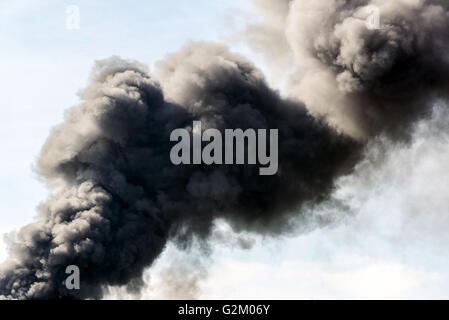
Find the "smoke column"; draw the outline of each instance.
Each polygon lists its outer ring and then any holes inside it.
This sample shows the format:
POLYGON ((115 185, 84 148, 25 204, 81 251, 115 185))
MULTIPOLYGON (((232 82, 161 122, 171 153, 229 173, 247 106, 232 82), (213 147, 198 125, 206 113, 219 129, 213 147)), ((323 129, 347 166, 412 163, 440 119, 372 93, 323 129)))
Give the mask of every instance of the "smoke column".
POLYGON ((146 67, 134 61, 125 61, 115 57, 98 62, 92 73, 90 84, 81 95, 82 102, 67 113, 64 123, 54 129, 43 147, 36 168, 55 193, 40 206, 38 221, 22 229, 10 246, 10 259, 2 266, 0 274, 0 295, 6 299, 66 299, 101 298, 105 286, 129 284, 131 290, 139 290, 144 268, 150 266, 163 250, 169 239, 185 247, 194 238, 207 240, 215 219, 224 218, 235 229, 275 235, 288 230, 290 216, 307 203, 315 203, 327 197, 335 177, 351 168, 352 155, 359 147, 357 143, 333 130, 322 121, 309 115, 303 104, 284 100, 267 86, 261 73, 243 57, 231 53, 223 46, 205 43, 192 43, 160 62, 156 72, 158 80, 149 74, 146 67), (177 128, 191 128, 193 119, 202 121, 203 129, 256 128, 279 129, 279 173, 274 176, 259 176, 258 166, 237 165, 215 166, 175 166, 170 161, 170 132, 177 128), (77 265, 81 272, 81 290, 69 292, 63 284, 67 265, 77 265))

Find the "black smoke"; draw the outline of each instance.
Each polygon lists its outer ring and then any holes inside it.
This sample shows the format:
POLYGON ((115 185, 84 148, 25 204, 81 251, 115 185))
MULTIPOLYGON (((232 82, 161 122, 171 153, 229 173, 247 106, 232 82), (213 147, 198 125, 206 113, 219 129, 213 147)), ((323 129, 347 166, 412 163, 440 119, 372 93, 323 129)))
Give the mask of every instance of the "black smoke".
POLYGON ((2 267, 0 275, 0 296, 7 299, 68 299, 101 298, 104 286, 129 284, 138 288, 144 268, 150 266, 163 250, 169 239, 186 246, 193 237, 207 241, 215 218, 225 218, 234 229, 276 235, 288 230, 290 217, 306 204, 313 204, 326 198, 333 185, 334 178, 351 168, 359 145, 328 126, 324 120, 312 117, 303 104, 281 99, 278 93, 269 88, 259 70, 241 56, 231 53, 223 46, 205 43, 195 43, 168 57, 158 65, 157 78, 136 61, 127 61, 114 57, 98 62, 92 74, 89 86, 83 91, 81 103, 67 112, 64 123, 53 129, 41 152, 37 165, 38 172, 55 191, 51 197, 40 206, 38 221, 23 228, 11 245, 11 257, 2 267), (193 120, 201 120, 204 128, 230 129, 234 128, 279 129, 279 172, 274 176, 259 176, 258 166, 239 165, 223 166, 190 165, 176 166, 170 162, 170 132, 177 128, 191 128, 193 120), (77 265, 81 271, 81 291, 68 291, 63 283, 67 265, 77 265))
POLYGON ((385 132, 391 135, 394 139, 407 137, 414 121, 430 116, 433 105, 439 99, 447 99, 449 64, 449 2, 441 0, 401 1, 371 0, 287 0, 279 1, 253 0, 267 18, 259 25, 248 29, 248 36, 255 50, 263 53, 273 62, 273 55, 281 55, 275 51, 282 47, 284 59, 291 66, 286 70, 291 73, 289 93, 304 102, 312 113, 326 116, 329 121, 356 138, 363 140, 385 132), (376 10, 379 15, 379 26, 367 27, 367 20, 376 15, 376 10))
POLYGON ((54 190, 53 196, 40 206, 38 221, 23 228, 11 244, 11 257, 0 269, 0 297, 16 299, 101 298, 104 286, 126 284, 138 290, 143 270, 154 262, 169 240, 186 247, 194 238, 207 242, 215 219, 224 219, 235 229, 277 235, 289 230, 292 217, 304 207, 323 201, 332 189, 334 179, 352 168, 358 157, 359 144, 339 131, 345 132, 361 142, 386 132, 393 139, 406 137, 415 121, 426 117, 438 99, 447 99, 449 62, 449 4, 441 0, 401 1, 371 0, 284 0, 277 3, 260 0, 266 20, 261 28, 249 29, 257 35, 257 48, 281 63, 291 73, 290 96, 303 100, 306 104, 284 99, 268 87, 260 71, 244 58, 229 52, 223 46, 204 43, 191 44, 160 62, 153 77, 142 64, 113 57, 97 63, 89 86, 83 91, 81 104, 69 111, 63 124, 54 129, 42 150, 37 166, 39 173, 54 190), (170 161, 170 132, 177 128, 191 129, 193 120, 201 120, 204 128, 279 129, 279 170, 276 176, 259 176, 258 166, 174 166, 170 161), (68 291, 62 283, 67 265, 78 265, 81 270, 81 291, 68 291), (377 29, 366 28, 366 20, 372 5, 379 9, 381 26, 377 29))

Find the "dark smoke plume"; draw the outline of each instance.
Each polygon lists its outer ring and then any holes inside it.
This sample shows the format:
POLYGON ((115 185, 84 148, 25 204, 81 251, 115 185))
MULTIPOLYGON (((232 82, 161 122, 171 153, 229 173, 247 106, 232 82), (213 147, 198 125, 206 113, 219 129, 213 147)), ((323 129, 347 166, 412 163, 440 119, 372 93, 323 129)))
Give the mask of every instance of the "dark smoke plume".
POLYGON ((387 132, 394 137, 401 137, 409 133, 409 125, 416 120, 429 115, 436 99, 446 98, 449 90, 449 2, 445 0, 402 0, 398 1, 376 0, 288 0, 278 1, 254 0, 265 19, 261 24, 248 28, 248 36, 255 49, 264 53, 271 62, 281 47, 283 52, 280 66, 291 65, 287 71, 297 67, 290 79, 289 94, 303 101, 312 113, 326 116, 329 121, 354 137, 365 139, 381 132, 387 132), (367 18, 375 14, 376 9, 381 16, 378 28, 367 28, 367 18))
POLYGON ((333 179, 350 167, 351 156, 359 147, 353 140, 339 134, 322 121, 309 115, 303 104, 284 100, 267 86, 261 73, 248 61, 219 45, 198 43, 188 45, 159 64, 157 73, 159 81, 150 75, 145 67, 134 61, 125 61, 115 57, 98 62, 92 74, 90 85, 82 93, 80 105, 69 110, 63 123, 54 129, 44 146, 37 165, 38 171, 55 192, 39 209, 38 221, 23 228, 11 246, 11 257, 2 267, 0 275, 0 296, 7 299, 101 298, 104 286, 129 284, 135 289, 139 287, 144 268, 150 266, 162 251, 170 239, 186 247, 193 237, 206 240, 216 218, 224 218, 237 230, 247 230, 267 234, 278 234, 288 229, 290 216, 304 204, 322 200, 332 188, 333 179), (187 165, 175 166, 170 161, 170 132, 176 128, 191 128, 193 120, 201 120, 204 128, 252 128, 279 129, 279 172, 274 176, 260 176, 257 166, 238 165, 224 166, 187 165), (69 291, 64 287, 65 267, 76 264, 81 270, 81 291, 69 291))

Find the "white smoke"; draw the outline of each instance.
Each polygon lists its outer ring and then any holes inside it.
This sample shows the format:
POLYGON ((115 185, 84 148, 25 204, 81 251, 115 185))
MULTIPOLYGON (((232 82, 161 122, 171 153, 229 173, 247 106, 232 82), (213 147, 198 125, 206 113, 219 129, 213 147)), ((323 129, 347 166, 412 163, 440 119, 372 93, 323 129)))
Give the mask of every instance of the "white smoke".
POLYGON ((380 236, 386 240, 403 244, 405 250, 425 242, 436 246, 448 244, 449 238, 447 231, 449 227, 449 165, 449 113, 446 107, 441 104, 436 106, 430 119, 421 121, 414 128, 411 143, 392 142, 386 138, 377 138, 367 146, 364 160, 358 164, 354 173, 341 179, 338 183, 338 188, 334 195, 334 200, 346 205, 348 215, 357 215, 354 222, 358 225, 355 229, 359 238, 366 238, 380 236))

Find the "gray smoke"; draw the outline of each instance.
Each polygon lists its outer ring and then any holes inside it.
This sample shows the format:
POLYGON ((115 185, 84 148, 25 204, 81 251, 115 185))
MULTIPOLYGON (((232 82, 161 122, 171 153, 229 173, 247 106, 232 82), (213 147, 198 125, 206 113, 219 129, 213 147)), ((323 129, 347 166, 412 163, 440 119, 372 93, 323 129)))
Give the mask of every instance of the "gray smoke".
POLYGON ((274 61, 273 56, 278 55, 283 66, 288 62, 294 71, 290 78, 289 95, 302 100, 313 114, 325 115, 330 122, 356 138, 364 139, 385 131, 395 137, 407 136, 410 124, 416 120, 429 115, 432 106, 437 98, 446 98, 449 87, 447 76, 449 69, 449 3, 444 0, 402 0, 398 1, 376 0, 296 0, 276 1, 254 0, 264 18, 261 23, 248 29, 249 39, 254 49, 265 54, 269 61, 274 61), (378 29, 367 28, 367 18, 373 16, 377 7, 380 14, 380 24, 378 29), (282 48, 283 54, 279 56, 275 50, 282 48))
POLYGON ((215 219, 225 219, 234 229, 276 235, 288 230, 290 216, 305 204, 312 204, 325 199, 332 187, 334 178, 352 167, 358 144, 327 126, 324 121, 309 115, 303 104, 281 99, 278 94, 269 88, 259 70, 241 56, 231 53, 223 46, 205 43, 192 43, 168 57, 157 66, 157 81, 142 64, 113 57, 97 63, 92 73, 91 82, 81 95, 82 103, 68 111, 64 123, 53 129, 37 162, 37 171, 55 191, 51 197, 40 206, 38 220, 22 229, 10 245, 11 257, 0 269, 0 296, 7 299, 59 299, 102 298, 103 287, 128 285, 132 292, 144 285, 142 278, 143 270, 152 264, 170 239, 182 247, 188 247, 192 239, 208 240, 215 219), (193 120, 201 120, 204 128, 243 128, 279 129, 279 173, 274 176, 260 176, 257 166, 238 165, 216 166, 175 166, 170 161, 170 132, 177 128, 191 128, 193 120), (81 272, 81 291, 70 291, 63 285, 67 265, 77 265, 81 272))
POLYGON ((362 141, 384 132, 394 139, 408 137, 412 123, 427 116, 437 99, 447 99, 449 62, 449 4, 442 0, 353 0, 290 0, 276 1, 258 0, 262 23, 248 28, 251 44, 290 76, 289 94, 292 100, 284 99, 268 87, 260 71, 244 58, 230 52, 223 46, 205 43, 192 43, 160 62, 153 77, 142 64, 114 57, 97 63, 90 84, 83 92, 81 104, 69 111, 63 124, 53 130, 38 160, 38 171, 55 192, 40 208, 38 221, 22 229, 11 244, 11 257, 0 271, 0 296, 4 298, 33 299, 74 298, 101 298, 105 286, 128 286, 134 292, 144 285, 142 271, 154 262, 170 240, 180 247, 189 247, 194 239, 207 243, 215 220, 223 219, 236 231, 246 231, 268 235, 279 235, 293 228, 291 218, 305 206, 309 208, 327 198, 335 178, 351 169, 358 158, 360 145, 340 131, 362 141), (279 173, 274 176, 260 176, 256 166, 237 165, 217 166, 174 166, 170 161, 170 133, 175 128, 191 128, 193 120, 202 120, 203 129, 279 129, 279 173), (82 275, 81 291, 68 291, 62 283, 67 265, 79 265, 82 275), (380 29, 367 29, 366 20, 372 12, 372 5, 380 11, 380 29))

